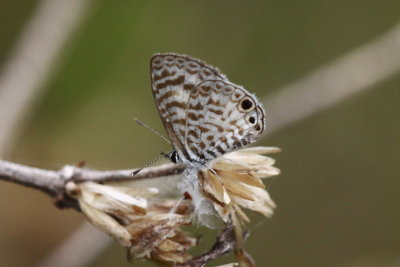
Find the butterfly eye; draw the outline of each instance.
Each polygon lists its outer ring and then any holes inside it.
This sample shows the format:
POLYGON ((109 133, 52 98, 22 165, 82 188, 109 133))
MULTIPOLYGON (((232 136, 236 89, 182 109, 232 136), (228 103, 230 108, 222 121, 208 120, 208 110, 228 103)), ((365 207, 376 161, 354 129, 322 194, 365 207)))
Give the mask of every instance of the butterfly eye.
POLYGON ((248 112, 255 108, 254 102, 248 97, 246 97, 240 101, 239 106, 239 110, 243 112, 248 112))

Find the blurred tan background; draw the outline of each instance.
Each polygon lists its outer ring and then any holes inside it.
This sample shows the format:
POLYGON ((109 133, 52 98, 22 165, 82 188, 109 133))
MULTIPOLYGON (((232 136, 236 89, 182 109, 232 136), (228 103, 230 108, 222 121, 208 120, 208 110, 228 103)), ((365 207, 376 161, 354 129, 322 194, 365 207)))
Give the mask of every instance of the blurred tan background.
MULTIPOLYGON (((33 103, 15 135, 16 140, 3 159, 38 167, 56 169, 85 160, 89 167, 100 169, 132 168, 141 166, 169 147, 160 138, 134 124, 132 119, 137 117, 159 130, 163 131, 152 97, 149 75, 149 59, 155 52, 174 52, 192 55, 220 68, 232 82, 243 85, 262 99, 362 45, 370 42, 400 22, 400 2, 396 0, 337 1, 333 0, 306 1, 125 1, 90 0, 79 23, 63 46, 47 79, 39 87, 33 103)), ((321 112, 266 136, 257 144, 282 147, 283 152, 275 156, 282 175, 267 181, 269 191, 279 207, 274 216, 253 230, 247 247, 260 266, 400 266, 400 172, 399 168, 400 150, 400 70, 397 74, 321 112)), ((46 196, 39 192, 0 181, 0 266, 31 266, 41 261, 83 222, 81 215, 72 210, 58 211, 46 196)), ((4 70, 22 33, 29 23, 41 0, 0 0, 0 73, 4 70)), ((87 266, 128 266, 123 249, 113 243, 87 266)), ((2 120, 10 114, 0 112, 0 132, 2 120)))

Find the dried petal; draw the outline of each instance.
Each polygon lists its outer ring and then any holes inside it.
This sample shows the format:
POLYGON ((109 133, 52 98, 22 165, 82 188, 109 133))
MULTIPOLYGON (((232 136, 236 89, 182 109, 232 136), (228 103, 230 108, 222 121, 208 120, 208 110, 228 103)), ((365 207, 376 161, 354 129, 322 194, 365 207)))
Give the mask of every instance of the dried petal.
POLYGON ((237 263, 229 263, 227 264, 215 266, 218 267, 236 267, 240 265, 237 263))
POLYGON ((108 234, 124 246, 127 247, 131 245, 130 238, 131 240, 131 236, 128 231, 109 215, 88 204, 83 201, 79 201, 80 207, 83 213, 87 218, 95 227, 108 234))
POLYGON ((155 215, 150 215, 143 217, 141 217, 131 223, 131 224, 126 226, 126 229, 131 233, 132 239, 132 245, 129 250, 129 254, 130 258, 137 258, 149 256, 151 251, 163 241, 175 235, 175 231, 179 226, 190 223, 189 218, 180 215, 174 214, 157 214, 155 215))
POLYGON ((262 188, 265 188, 265 186, 261 180, 253 175, 249 173, 238 173, 233 171, 221 170, 216 170, 219 176, 225 178, 224 180, 226 179, 235 180, 236 182, 240 182, 246 184, 262 188))
MULTIPOLYGON (((255 199, 254 201, 243 199, 244 198, 235 197, 235 202, 239 205, 243 207, 260 213, 267 217, 271 217, 273 213, 273 211, 276 207, 276 205, 270 197, 267 191, 264 190, 260 188, 253 187, 251 190, 255 193, 253 195, 255 199)), ((247 188, 249 186, 243 185, 247 188)))
POLYGON ((87 203, 98 208, 99 209, 107 212, 118 211, 129 213, 135 211, 143 214, 146 212, 147 202, 145 198, 132 196, 125 193, 117 189, 110 186, 97 184, 92 182, 86 182, 81 184, 80 183, 81 194, 81 198, 87 203))
POLYGON ((204 181, 204 190, 210 193, 219 201, 223 203, 228 204, 230 203, 230 199, 223 184, 219 178, 219 177, 210 171, 207 172, 207 177, 208 179, 204 181))

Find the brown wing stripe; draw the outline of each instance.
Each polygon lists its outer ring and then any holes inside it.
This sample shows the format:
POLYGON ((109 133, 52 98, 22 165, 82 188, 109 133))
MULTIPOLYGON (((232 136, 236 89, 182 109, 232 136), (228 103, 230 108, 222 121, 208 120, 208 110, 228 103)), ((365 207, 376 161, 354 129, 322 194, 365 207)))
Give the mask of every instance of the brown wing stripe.
POLYGON ((181 75, 174 79, 172 79, 166 80, 164 83, 160 83, 156 85, 156 89, 159 90, 166 87, 167 86, 175 86, 181 84, 183 84, 185 80, 185 76, 181 75))
POLYGON ((208 111, 210 111, 218 115, 222 115, 223 113, 223 111, 219 110, 214 110, 216 109, 209 108, 208 111))
POLYGON ((212 105, 216 106, 221 107, 220 101, 218 100, 215 101, 211 98, 210 97, 207 103, 207 105, 212 105))
POLYGON ((202 133, 205 133, 210 131, 211 130, 205 127, 203 127, 199 125, 198 127, 202 133))
POLYGON ((160 75, 154 75, 154 81, 157 81, 162 79, 168 76, 172 76, 176 74, 175 70, 174 72, 173 70, 171 73, 164 69, 161 73, 160 75))
POLYGON ((192 84, 184 84, 183 89, 186 90, 190 90, 194 88, 194 85, 192 84))
POLYGON ((179 124, 184 125, 186 124, 186 120, 184 119, 178 119, 171 121, 175 124, 179 124))
POLYGON ((182 109, 186 109, 186 105, 187 104, 176 101, 172 101, 172 102, 165 104, 165 109, 168 110, 168 109, 178 107, 182 109))
POLYGON ((195 138, 199 138, 199 137, 196 131, 192 130, 190 130, 189 132, 188 130, 188 135, 190 135, 194 137, 195 138))
POLYGON ((208 86, 204 85, 202 86, 201 87, 201 91, 208 92, 212 89, 211 86, 208 86))
POLYGON ((178 91, 168 91, 162 95, 157 101, 160 103, 164 101, 164 100, 174 96, 180 96, 180 92, 178 91))
POLYGON ((188 118, 192 120, 193 121, 198 121, 199 119, 203 119, 204 117, 204 115, 202 114, 198 114, 196 115, 195 113, 191 112, 188 113, 188 118))
POLYGON ((203 105, 202 105, 199 103, 198 103, 194 106, 191 105, 190 108, 194 110, 202 110, 203 109, 203 105))
POLYGON ((224 128, 216 124, 209 122, 206 124, 211 125, 217 128, 218 130, 218 132, 223 132, 224 130, 224 128))
POLYGON ((225 153, 225 149, 224 151, 221 146, 220 147, 219 145, 215 147, 217 151, 221 154, 224 154, 225 153))
POLYGON ((204 149, 206 146, 204 142, 200 142, 199 145, 201 149, 204 149))
POLYGON ((204 92, 200 90, 199 93, 201 96, 206 97, 210 95, 208 92, 204 92))

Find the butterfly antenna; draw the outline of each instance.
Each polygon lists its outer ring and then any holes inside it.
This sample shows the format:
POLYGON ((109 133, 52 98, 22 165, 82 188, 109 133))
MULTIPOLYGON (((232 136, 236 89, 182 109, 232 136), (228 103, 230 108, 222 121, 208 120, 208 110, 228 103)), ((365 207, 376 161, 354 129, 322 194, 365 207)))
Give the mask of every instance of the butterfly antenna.
POLYGON ((136 175, 137 174, 143 169, 151 165, 155 162, 162 158, 166 157, 165 156, 161 154, 162 155, 160 155, 156 158, 152 160, 143 166, 143 167, 136 170, 132 172, 132 176, 136 175))
POLYGON ((137 124, 143 127, 148 129, 160 137, 168 143, 171 144, 170 140, 167 139, 167 138, 162 135, 157 131, 148 125, 139 120, 139 119, 136 118, 134 119, 137 124))

